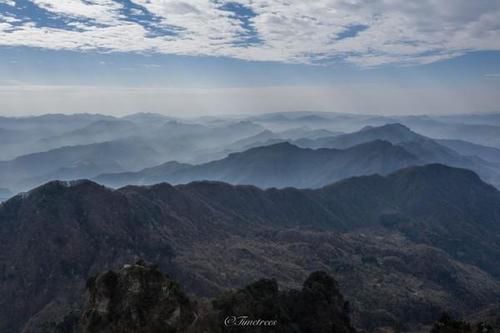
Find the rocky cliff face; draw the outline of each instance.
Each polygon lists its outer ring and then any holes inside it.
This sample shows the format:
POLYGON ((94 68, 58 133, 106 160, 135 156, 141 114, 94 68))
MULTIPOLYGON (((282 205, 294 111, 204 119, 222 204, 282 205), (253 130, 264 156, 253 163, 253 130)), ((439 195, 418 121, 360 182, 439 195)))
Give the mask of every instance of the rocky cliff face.
POLYGON ((355 332, 350 323, 347 304, 338 290, 336 281, 325 272, 315 272, 306 280, 301 290, 292 290, 280 291, 275 280, 263 279, 242 289, 228 292, 212 301, 190 300, 184 293, 179 285, 164 275, 154 266, 146 265, 143 261, 133 265, 127 265, 117 271, 108 271, 88 280, 86 300, 80 313, 69 313, 61 322, 50 322, 42 324, 42 332, 47 333, 144 333, 246 332, 280 332, 351 333, 355 332))
POLYGON ((185 332, 194 320, 195 316, 191 302, 181 290, 179 285, 165 277, 162 273, 153 267, 148 267, 140 263, 139 264, 126 266, 117 272, 109 271, 89 280, 87 285, 88 297, 80 322, 80 333, 100 332, 185 332))

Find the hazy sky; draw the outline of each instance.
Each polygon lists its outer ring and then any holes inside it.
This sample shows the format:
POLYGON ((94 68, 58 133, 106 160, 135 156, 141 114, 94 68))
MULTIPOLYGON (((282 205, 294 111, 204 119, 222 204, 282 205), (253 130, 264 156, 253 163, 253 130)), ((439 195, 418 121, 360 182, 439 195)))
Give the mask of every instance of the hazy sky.
POLYGON ((0 115, 21 115, 52 112, 93 112, 122 114, 145 111, 181 115, 308 110, 394 114, 487 112, 500 110, 500 0, 318 0, 312 1, 268 0, 206 1, 142 0, 0 0, 0 115))

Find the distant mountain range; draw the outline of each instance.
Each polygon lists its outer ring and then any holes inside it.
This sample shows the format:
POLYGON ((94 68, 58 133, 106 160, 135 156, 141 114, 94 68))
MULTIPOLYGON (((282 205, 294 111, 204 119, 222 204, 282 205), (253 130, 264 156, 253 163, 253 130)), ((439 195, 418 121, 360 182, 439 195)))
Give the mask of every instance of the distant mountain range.
POLYGON ((500 166, 500 149, 476 144, 461 140, 441 139, 436 141, 444 146, 457 152, 462 155, 467 156, 475 156, 480 158, 484 160, 495 164, 500 166))
POLYGON ((382 141, 374 141, 343 150, 333 149, 320 149, 316 150, 298 147, 287 142, 255 148, 239 153, 234 153, 221 160, 194 166, 182 165, 171 162, 155 168, 146 169, 135 173, 123 173, 102 175, 95 178, 96 181, 109 186, 123 186, 127 184, 152 184, 162 181, 176 184, 190 182, 196 180, 213 180, 222 181, 234 184, 251 184, 264 188, 279 187, 317 188, 351 176, 374 174, 378 173, 383 175, 404 167, 421 163, 416 157, 403 149, 388 142, 382 141))
MULTIPOLYGON (((252 186, 236 186, 215 182, 200 182, 176 186, 163 184, 147 187, 128 186, 115 191, 88 181, 68 182, 52 182, 0 204, 0 323, 2 332, 15 332, 67 312, 76 301, 84 288, 86 278, 102 270, 120 266, 138 258, 158 262, 160 268, 183 283, 188 291, 201 295, 213 295, 227 288, 240 287, 263 276, 274 277, 285 286, 296 287, 312 271, 320 269, 332 272, 338 280, 340 291, 349 299, 354 326, 368 330, 389 326, 409 330, 422 323, 432 323, 443 309, 465 316, 496 303, 500 296, 500 267, 500 192, 484 182, 471 171, 434 164, 403 169, 384 177, 377 175, 350 178, 317 190, 277 189, 262 190, 252 186)), ((291 145, 285 145, 286 151, 299 149, 291 145)), ((378 144, 394 149, 384 142, 378 144)))
POLYGON ((434 138, 463 140, 478 144, 500 148, 500 113, 482 113, 441 116, 426 115, 410 116, 391 116, 360 114, 352 114, 332 112, 284 112, 282 113, 272 113, 250 117, 251 120, 271 130, 281 130, 296 127, 301 124, 317 129, 326 129, 334 131, 347 132, 356 131, 365 126, 379 126, 390 123, 400 123, 423 135, 434 138), (311 116, 315 121, 307 121, 311 116), (304 118, 304 122, 299 121, 304 118))
POLYGON ((84 145, 110 141, 124 138, 136 135, 140 128, 130 121, 118 120, 101 120, 92 123, 84 127, 55 136, 43 138, 38 143, 43 149, 48 150, 64 146, 84 145))
MULTIPOLYGON (((251 184, 263 187, 320 187, 347 177, 378 173, 383 175, 403 167, 428 163, 438 163, 475 170, 485 181, 500 186, 500 150, 459 140, 435 140, 416 133, 407 127, 397 123, 378 126, 367 126, 358 131, 344 134, 324 129, 312 129, 308 127, 293 127, 277 132, 273 132, 253 122, 236 120, 215 122, 215 125, 204 125, 192 121, 184 122, 150 114, 140 114, 119 120, 90 116, 82 117, 89 125, 65 133, 38 140, 33 146, 57 147, 66 143, 70 145, 36 153, 24 155, 12 160, 0 162, 0 186, 9 188, 17 192, 24 191, 48 181, 58 179, 67 180, 85 178, 92 178, 104 184, 115 187, 131 184, 153 184, 159 182, 184 183, 196 180, 215 180, 238 184, 251 184), (171 161, 164 165, 160 165, 164 160, 171 161)), ((61 117, 62 122, 78 123, 76 119, 61 117)))
MULTIPOLYGON (((474 170, 486 181, 499 186, 499 150, 500 116, 495 114, 447 116, 400 116, 394 117, 321 112, 291 112, 246 116, 218 117, 205 117, 182 119, 151 113, 140 113, 119 118, 95 114, 62 115, 58 114, 19 118, 0 117, 0 171, 0 187, 6 187, 15 192, 25 191, 46 181, 57 179, 95 178, 103 174, 124 172, 133 173, 145 168, 153 168, 167 161, 194 165, 191 171, 183 170, 177 177, 155 175, 158 181, 186 182, 204 177, 236 183, 251 183, 263 186, 321 186, 340 177, 367 173, 392 171, 390 165, 408 166, 405 160, 397 162, 390 159, 383 165, 375 166, 379 161, 361 161, 355 169, 339 173, 339 167, 334 167, 331 176, 323 171, 312 179, 304 180, 303 184, 296 180, 270 182, 258 179, 259 174, 266 178, 275 172, 267 164, 272 161, 267 157, 243 168, 246 175, 224 174, 228 172, 226 163, 208 168, 208 163, 225 159, 232 154, 248 151, 255 148, 289 142, 302 148, 333 148, 343 150, 378 140, 387 141, 413 155, 419 161, 413 165, 428 163, 440 163, 474 170), (127 156, 111 153, 107 146, 123 152, 128 151, 127 156), (41 165, 41 169, 23 165, 24 161, 33 165, 41 165), (261 172, 253 168, 254 163, 265 169, 261 172), (55 160, 52 167, 47 166, 47 159, 55 160)), ((290 174, 296 174, 302 166, 296 166, 290 174)), ((350 168, 358 163, 352 162, 343 166, 350 168)), ((136 176, 147 183, 151 183, 146 177, 136 176)), ((316 172, 318 168, 312 168, 310 172, 316 172)))
MULTIPOLYGON (((272 187, 284 187, 315 188, 327 185, 341 179, 354 176, 376 174, 384 175, 404 167, 429 163, 440 163, 460 167, 468 168, 477 172, 486 180, 498 186, 500 182, 500 167, 493 162, 499 157, 496 149, 470 144, 477 147, 478 155, 483 156, 489 160, 476 156, 462 155, 447 146, 452 146, 450 140, 444 144, 418 134, 399 124, 390 124, 378 127, 367 127, 354 133, 308 139, 295 140, 292 144, 277 138, 278 143, 272 143, 278 136, 270 131, 264 132, 237 143, 241 146, 252 146, 251 142, 259 143, 268 139, 264 146, 249 149, 240 153, 233 153, 220 160, 198 165, 189 165, 172 162, 142 171, 100 175, 93 179, 103 184, 114 187, 124 186, 128 184, 147 185, 162 182, 178 184, 199 180, 211 180, 222 181, 234 184, 250 184, 265 188, 272 187)), ((462 143, 456 148, 465 153, 472 153, 471 148, 462 143)))
POLYGON ((116 119, 115 117, 97 114, 72 114, 68 115, 64 114, 45 114, 45 115, 21 117, 6 117, 0 116, 0 128, 8 128, 20 130, 39 129, 49 129, 53 131, 65 131, 72 130, 86 126, 87 126, 96 121, 111 120, 116 119))
POLYGON ((366 127, 359 131, 347 134, 336 136, 319 138, 314 140, 306 139, 297 140, 295 143, 303 147, 320 148, 332 148, 343 149, 351 147, 374 140, 385 140, 404 149, 406 151, 412 154, 422 163, 440 163, 452 166, 467 168, 475 171, 479 174, 487 181, 498 186, 500 185, 500 165, 496 164, 500 157, 500 150, 492 148, 455 140, 434 140, 414 132, 407 127, 397 123, 395 124, 389 124, 377 127, 370 126, 366 127))
POLYGON ((96 181, 107 185, 111 187, 120 187, 128 185, 147 185, 165 182, 165 179, 169 176, 185 170, 189 170, 194 167, 190 164, 186 164, 175 162, 167 162, 158 166, 144 169, 137 172, 129 172, 106 174, 102 174, 95 178, 96 181))
POLYGON ((335 136, 318 138, 313 140, 309 139, 296 140, 297 144, 313 148, 325 148, 323 147, 342 149, 348 148, 357 145, 375 140, 384 140, 396 144, 400 144, 405 142, 418 141, 429 141, 431 140, 412 131, 407 127, 398 123, 394 123, 376 127, 372 126, 368 126, 358 131, 351 133, 335 136))
POLYGON ((50 180, 60 179, 64 180, 91 177, 103 172, 128 170, 133 169, 140 169, 148 165, 159 163, 157 152, 139 140, 124 140, 77 146, 69 146, 43 152, 24 155, 13 160, 0 162, 0 185, 20 191, 25 190, 41 184, 50 180))

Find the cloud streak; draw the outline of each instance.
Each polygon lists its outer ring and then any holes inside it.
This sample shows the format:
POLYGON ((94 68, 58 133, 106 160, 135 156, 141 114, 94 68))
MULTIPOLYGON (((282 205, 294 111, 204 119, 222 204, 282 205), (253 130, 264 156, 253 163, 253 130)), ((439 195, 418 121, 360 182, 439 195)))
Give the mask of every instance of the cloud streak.
POLYGON ((324 0, 311 1, 269 0, 193 0, 189 1, 169 0, 69 0, 65 1, 53 0, 12 1, 0 0, 0 46, 24 46, 54 49, 108 52, 130 52, 229 57, 244 60, 313 64, 345 62, 364 67, 378 66, 386 64, 422 64, 455 57, 471 51, 500 50, 500 2, 487 0, 427 0, 418 2, 402 0, 324 0))

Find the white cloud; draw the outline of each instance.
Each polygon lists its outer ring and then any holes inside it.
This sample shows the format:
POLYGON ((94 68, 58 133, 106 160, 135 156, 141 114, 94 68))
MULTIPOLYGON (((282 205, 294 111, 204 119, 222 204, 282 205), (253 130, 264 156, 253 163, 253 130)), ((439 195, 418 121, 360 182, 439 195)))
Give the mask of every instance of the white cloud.
POLYGON ((46 0, 32 0, 32 2, 39 6, 39 7, 62 16, 87 18, 101 24, 119 24, 118 15, 117 11, 123 7, 119 4, 111 0, 96 0, 88 2, 84 2, 80 0, 66 0, 62 1, 46 0))
MULTIPOLYGON (((143 11, 155 17, 148 25, 160 30, 152 35, 148 27, 125 16, 122 3, 110 0, 85 1, 81 0, 32 0, 36 5, 52 13, 67 23, 69 29, 45 27, 41 24, 26 23, 18 25, 12 16, 0 15, 0 45, 22 45, 55 49, 102 50, 132 52, 156 52, 168 54, 225 56, 248 60, 275 61, 294 63, 311 63, 341 59, 362 66, 375 66, 390 63, 406 64, 427 63, 449 58, 472 51, 489 50, 500 50, 500 1, 482 0, 434 0, 418 1, 396 0, 318 0, 314 1, 268 0, 233 0, 251 10, 257 15, 248 19, 252 30, 256 32, 259 43, 242 45, 248 33, 238 16, 220 7, 228 1, 190 0, 131 0, 134 4, 142 7, 143 11), (339 39, 346 30, 361 25, 365 27, 343 39, 339 39), (163 34, 159 33, 174 26, 177 34, 163 34)), ((11 1, 0 0, 11 5, 11 1)), ((136 16, 139 10, 133 9, 136 16)))
POLYGON ((0 0, 0 4, 5 4, 11 6, 15 6, 15 1, 11 0, 0 0))

